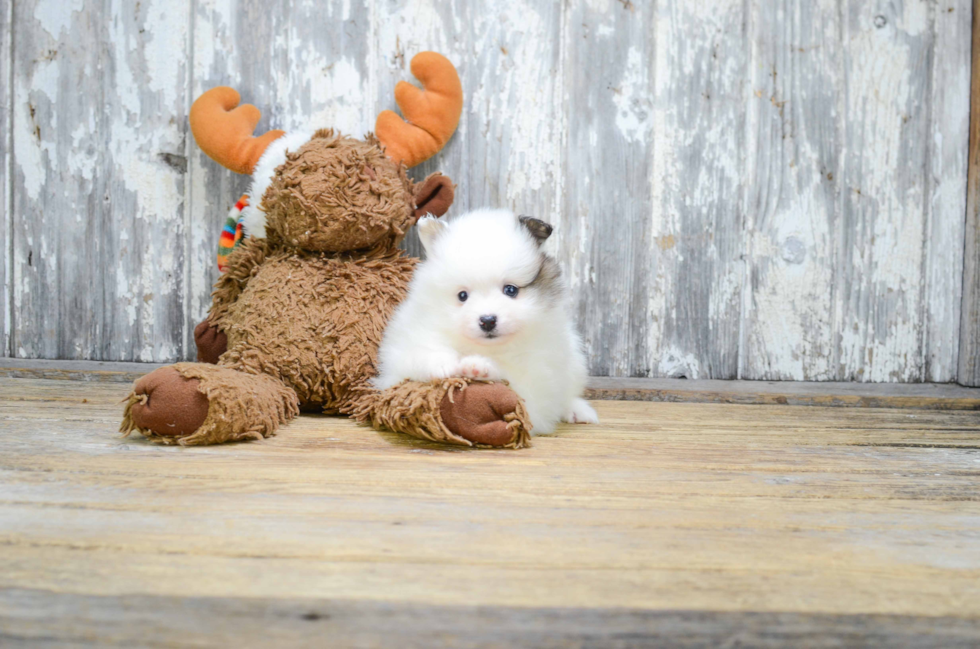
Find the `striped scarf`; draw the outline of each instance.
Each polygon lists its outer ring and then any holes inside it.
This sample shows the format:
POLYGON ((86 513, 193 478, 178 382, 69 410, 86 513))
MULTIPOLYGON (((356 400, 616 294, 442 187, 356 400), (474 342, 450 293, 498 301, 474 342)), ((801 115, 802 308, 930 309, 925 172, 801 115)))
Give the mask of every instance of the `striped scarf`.
POLYGON ((220 236, 217 257, 218 270, 223 273, 226 269, 228 256, 239 244, 243 237, 242 214, 243 209, 249 205, 249 198, 246 193, 238 201, 230 211, 220 236))

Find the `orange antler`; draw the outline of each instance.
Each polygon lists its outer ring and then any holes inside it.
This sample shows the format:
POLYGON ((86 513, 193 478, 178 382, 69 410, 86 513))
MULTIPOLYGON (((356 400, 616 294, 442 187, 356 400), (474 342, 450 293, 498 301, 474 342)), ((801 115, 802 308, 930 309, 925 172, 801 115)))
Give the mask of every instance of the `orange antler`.
POLYGON ((396 102, 407 119, 407 122, 388 109, 380 113, 377 119, 375 131, 377 137, 385 147, 387 156, 396 162, 403 162, 409 167, 419 164, 434 155, 443 148, 457 127, 462 108, 462 87, 457 73, 451 62, 443 56, 434 52, 422 52, 413 57, 411 64, 411 72, 422 84, 424 91, 404 81, 398 83, 395 90, 396 102))
POLYGON ((197 143, 206 154, 220 164, 233 171, 243 174, 251 174, 258 161, 270 143, 285 134, 283 130, 272 130, 257 138, 252 135, 262 113, 254 106, 247 104, 239 106, 240 94, 230 87, 216 87, 204 93, 192 105, 189 118, 191 129, 197 143))

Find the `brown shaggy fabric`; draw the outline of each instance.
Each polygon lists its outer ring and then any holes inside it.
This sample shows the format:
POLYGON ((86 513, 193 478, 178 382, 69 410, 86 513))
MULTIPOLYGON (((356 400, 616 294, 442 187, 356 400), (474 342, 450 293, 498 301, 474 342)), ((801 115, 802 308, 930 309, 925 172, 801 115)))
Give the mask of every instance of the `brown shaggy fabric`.
MULTIPOLYGON (((298 405, 293 392, 271 377, 247 374, 218 366, 196 363, 179 363, 172 366, 161 368, 137 381, 127 401, 121 432, 127 435, 135 430, 149 438, 166 444, 203 445, 246 439, 259 439, 273 435, 279 425, 298 415, 298 405), (151 419, 146 417, 146 411, 139 408, 142 400, 140 382, 160 372, 167 385, 175 383, 171 374, 176 373, 187 383, 176 383, 182 386, 193 385, 205 400, 206 417, 190 434, 179 436, 162 434, 157 422, 173 416, 173 412, 180 409, 187 401, 173 400, 167 413, 151 419)), ((150 392, 149 404, 153 404, 157 394, 150 392)))
POLYGON ((269 250, 269 242, 265 239, 258 239, 251 237, 246 237, 232 252, 228 257, 226 270, 219 278, 215 284, 212 294, 212 305, 207 319, 216 326, 223 329, 222 321, 234 304, 252 276, 258 273, 269 250))
POLYGON ((221 365, 251 373, 261 373, 276 377, 295 390, 302 406, 319 405, 325 412, 336 413, 350 404, 350 390, 361 385, 375 375, 378 349, 387 320, 405 295, 407 285, 416 261, 395 250, 386 255, 355 257, 335 257, 312 253, 282 252, 268 256, 259 273, 252 277, 231 310, 222 319, 222 326, 228 337, 228 351, 222 356, 221 365))
POLYGON ((326 129, 317 132, 311 141, 287 156, 287 162, 278 169, 274 179, 262 200, 262 208, 266 213, 269 239, 280 238, 285 245, 308 251, 337 252, 368 249, 387 237, 390 243, 401 239, 414 220, 412 185, 408 179, 404 165, 396 165, 388 159, 374 141, 358 141, 326 129))

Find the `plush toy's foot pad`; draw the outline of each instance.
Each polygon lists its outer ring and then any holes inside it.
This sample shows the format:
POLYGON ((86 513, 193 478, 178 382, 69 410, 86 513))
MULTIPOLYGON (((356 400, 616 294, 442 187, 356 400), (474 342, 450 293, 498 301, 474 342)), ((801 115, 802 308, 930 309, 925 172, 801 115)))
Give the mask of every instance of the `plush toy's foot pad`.
POLYGON ((135 427, 149 431, 162 437, 182 437, 192 434, 203 424, 208 415, 209 405, 207 398, 199 389, 201 383, 197 379, 183 377, 172 365, 155 370, 135 382, 129 414, 135 427))
POLYGON ((511 425, 515 420, 520 401, 516 393, 505 385, 498 383, 471 383, 465 389, 446 394, 441 403, 440 410, 443 423, 452 433, 475 444, 491 446, 507 446, 514 445, 520 434, 519 427, 511 425))
POLYGON ((152 440, 168 444, 201 445, 248 439, 259 439, 274 435, 279 426, 298 414, 298 401, 296 393, 274 377, 258 374, 250 374, 226 367, 201 363, 179 363, 155 371, 138 380, 127 400, 121 430, 126 435, 136 430, 152 440))
POLYGON ((220 357, 227 349, 227 337, 225 333, 212 325, 209 319, 205 319, 195 327, 194 332, 195 343, 197 348, 197 358, 198 362, 213 364, 217 364, 220 357))

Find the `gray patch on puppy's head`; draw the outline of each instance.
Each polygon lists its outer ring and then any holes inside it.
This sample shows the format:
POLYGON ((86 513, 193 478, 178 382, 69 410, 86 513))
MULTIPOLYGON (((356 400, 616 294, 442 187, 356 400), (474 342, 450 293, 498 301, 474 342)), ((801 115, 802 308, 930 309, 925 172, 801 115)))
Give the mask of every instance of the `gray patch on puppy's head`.
POLYGON ((553 228, 550 224, 535 218, 528 216, 518 216, 519 223, 531 234, 539 247, 543 244, 553 232, 553 228))
POLYGON ((557 262, 547 254, 542 253, 539 257, 539 270, 534 279, 525 288, 534 291, 543 296, 546 301, 552 305, 557 304, 561 299, 564 291, 564 287, 561 278, 561 270, 557 262))

